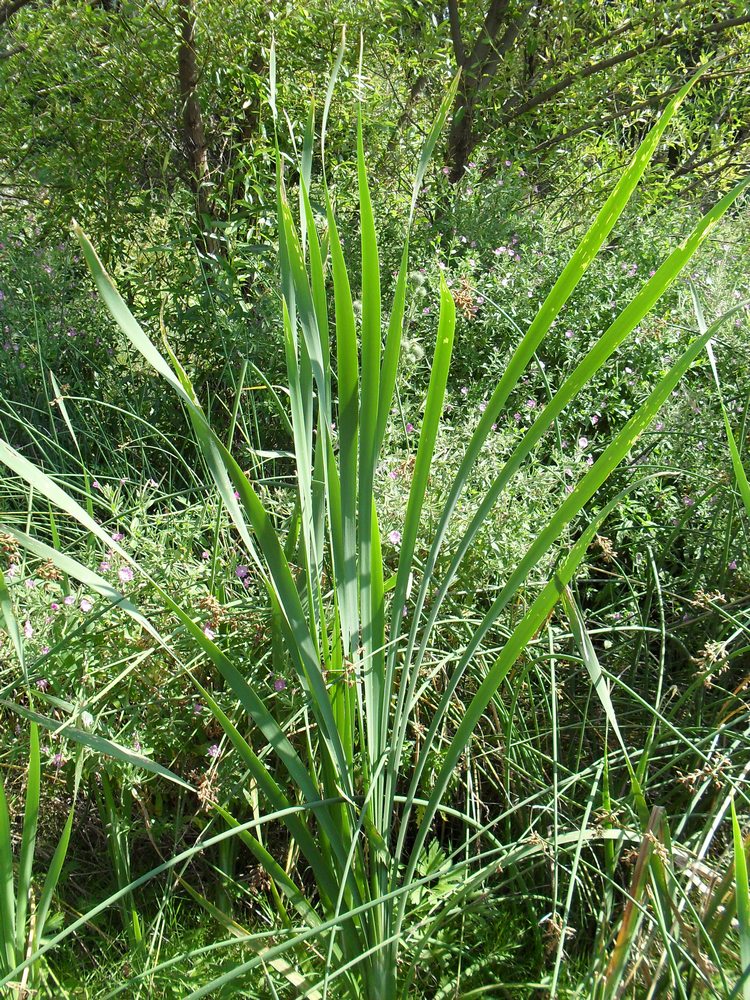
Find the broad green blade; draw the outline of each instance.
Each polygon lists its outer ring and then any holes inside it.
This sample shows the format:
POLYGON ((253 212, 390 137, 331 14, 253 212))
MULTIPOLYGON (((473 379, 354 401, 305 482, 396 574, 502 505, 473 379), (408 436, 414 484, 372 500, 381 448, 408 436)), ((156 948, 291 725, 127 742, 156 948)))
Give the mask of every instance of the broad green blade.
POLYGON ((731 806, 733 838, 737 914, 742 978, 742 994, 743 1000, 750 1000, 750 889, 748 883, 748 871, 742 833, 736 812, 734 799, 732 799, 731 806))
MULTIPOLYGON (((500 684, 555 605, 564 586, 568 584, 583 557, 597 527, 614 506, 611 501, 586 529, 563 563, 511 635, 501 654, 482 682, 468 707, 443 759, 413 847, 406 875, 411 878, 431 823, 455 767, 483 713, 500 684)), ((703 349, 725 316, 703 335, 694 340, 637 411, 628 421, 537 537, 511 580, 518 576, 524 580, 528 571, 559 537, 564 527, 584 506, 626 456, 639 436, 648 426, 674 387, 703 349)), ((416 785, 443 713, 467 662, 505 606, 510 593, 518 588, 509 581, 475 633, 448 685, 428 735, 410 787, 410 796, 416 793, 416 785)))
POLYGON ((47 871, 35 916, 35 929, 34 938, 32 942, 32 951, 36 949, 44 933, 44 928, 48 914, 67 854, 75 813, 75 804, 70 811, 53 856, 47 871))
MULTIPOLYGON (((397 648, 406 596, 413 567, 415 549, 442 412, 453 346, 456 317, 455 302, 441 274, 439 320, 429 385, 402 534, 398 568, 392 607, 390 631, 391 650, 386 677, 386 697, 389 702, 394 689, 397 648)), ((406 726, 402 725, 390 738, 394 748, 388 767, 388 789, 384 804, 385 812, 391 809, 406 726)), ((408 685, 402 677, 394 720, 404 723, 407 715, 404 710, 408 695, 408 685)), ((392 724, 385 712, 380 724, 384 727, 381 733, 382 746, 389 743, 388 729, 392 724)))
POLYGON ((561 596, 561 603, 568 619, 573 637, 579 650, 593 687, 613 731, 621 747, 639 817, 645 828, 649 817, 647 804, 621 732, 610 693, 609 685, 604 675, 579 607, 569 588, 565 588, 561 596))
POLYGON ((52 733, 62 736, 97 752, 113 758, 124 764, 153 773, 191 792, 195 792, 194 787, 167 768, 145 756, 108 739, 67 724, 65 720, 52 719, 5 699, 0 699, 0 705, 17 715, 52 733))
POLYGON ((13 607, 11 596, 6 584, 6 578, 1 568, 0 571, 0 605, 8 636, 15 651, 25 677, 26 671, 24 649, 20 631, 13 607))
POLYGON ((336 337, 338 402, 337 422, 339 471, 336 485, 337 495, 328 501, 337 505, 339 518, 332 536, 334 572, 340 613, 345 656, 350 657, 359 646, 358 590, 356 572, 357 550, 357 462, 359 415, 359 362, 352 294, 344 257, 329 195, 326 188, 326 199, 333 278, 336 337))
POLYGON ((704 70, 700 70, 674 97, 637 151, 630 165, 620 178, 612 192, 543 303, 511 358, 504 374, 495 389, 469 442, 440 517, 426 565, 415 612, 415 621, 419 618, 439 553, 447 534, 449 522, 484 444, 503 407, 554 321, 568 300, 627 205, 671 119, 704 70))
MULTIPOLYGON (((196 681, 194 681, 203 698, 250 771, 260 790, 275 810, 287 810, 290 805, 288 798, 272 777, 268 770, 207 690, 196 681)), ((316 879, 329 900, 335 898, 338 888, 328 860, 324 859, 313 839, 304 818, 296 813, 290 813, 286 821, 286 825, 311 866, 316 879)), ((295 884, 287 876, 280 886, 293 904, 307 921, 317 917, 309 904, 295 884)), ((275 869, 270 874, 276 879, 275 869)))
MULTIPOLYGON (((750 485, 732 429, 728 413, 724 401, 712 341, 708 341, 706 347, 719 399, 734 473, 737 485, 747 514, 750 518, 750 485)), ((691 283, 691 290, 694 308, 701 333, 705 331, 706 325, 699 299, 695 288, 691 283)), ((744 308, 749 304, 745 302, 740 304, 737 308, 744 308)))
POLYGON ((10 818, 3 782, 0 778, 0 973, 5 974, 11 971, 16 964, 16 908, 10 818))
POLYGON ((40 789, 40 759, 38 726, 32 723, 30 733, 30 749, 27 776, 26 798, 18 870, 16 926, 16 952, 20 955, 25 952, 27 937, 26 921, 29 905, 39 811, 40 789))
MULTIPOLYGON (((694 254, 711 233, 718 222, 750 183, 750 178, 742 181, 702 218, 691 233, 668 257, 633 300, 613 322, 561 386, 530 427, 490 486, 460 540, 447 571, 432 602, 420 649, 415 662, 415 670, 419 667, 434 624, 438 617, 445 597, 460 568, 462 561, 501 494, 524 461, 567 406, 643 319, 676 279, 694 254)), ((437 552, 432 548, 417 602, 418 612, 431 576, 432 561, 437 552)), ((409 663, 419 621, 416 614, 405 659, 409 663)), ((727 318, 743 307, 739 305, 726 314, 727 318)))

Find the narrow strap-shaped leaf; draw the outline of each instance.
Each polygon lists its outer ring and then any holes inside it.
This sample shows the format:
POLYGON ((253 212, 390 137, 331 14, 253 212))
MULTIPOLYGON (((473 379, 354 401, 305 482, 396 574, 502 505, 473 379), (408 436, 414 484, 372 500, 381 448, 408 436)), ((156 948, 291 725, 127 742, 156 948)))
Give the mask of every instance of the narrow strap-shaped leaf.
POLYGON ((736 906, 741 959, 740 963, 743 1000, 750 1000, 750 890, 748 882, 748 869, 741 828, 737 816, 734 802, 732 798, 731 807, 734 859, 736 906))
POLYGON ((32 874, 38 822, 40 794, 40 760, 38 727, 33 722, 30 728, 30 744, 24 816, 18 868, 16 925, 16 954, 24 954, 27 939, 26 920, 29 906, 32 874))
POLYGON ((19 716, 52 733, 61 735, 70 740, 133 767, 153 773, 189 791, 194 792, 194 787, 167 768, 145 756, 108 739, 67 724, 64 720, 52 719, 42 715, 37 712, 5 699, 0 699, 0 705, 19 716))
POLYGON ((333 276, 336 338, 338 405, 337 421, 339 452, 338 500, 340 512, 341 532, 332 536, 334 569, 338 594, 345 656, 351 656, 359 644, 359 618, 357 610, 358 595, 356 572, 357 550, 357 457, 359 414, 359 375, 358 352, 352 296, 349 279, 329 194, 325 189, 333 276))
POLYGON ((5 623, 7 634, 17 655, 19 663, 25 675, 26 669, 23 643, 14 610, 13 604, 3 571, 0 568, 0 605, 5 623))
MULTIPOLYGON (((528 455, 568 404, 603 365, 676 279, 689 260, 709 235, 717 223, 750 183, 750 179, 744 179, 700 220, 690 235, 673 251, 632 301, 613 322, 564 382, 530 427, 490 486, 462 536, 432 602, 419 651, 412 668, 418 670, 433 628, 447 593, 459 570, 462 561, 500 495, 528 455)), ((434 549, 430 554, 417 600, 418 615, 428 585, 432 583, 431 572, 434 549)), ((419 622, 416 614, 404 660, 410 664, 419 622)))
POLYGON ((454 100, 460 77, 460 72, 453 79, 445 94, 422 150, 412 189, 412 196, 409 216, 391 310, 382 361, 379 392, 378 415, 375 453, 379 455, 391 409, 395 388, 403 327, 407 279, 410 234, 418 197, 421 191, 427 167, 454 100))
POLYGON ((44 932, 44 928, 52 902, 55 890, 59 881, 67 854, 75 815, 75 804, 70 811, 54 853, 47 870, 35 916, 35 932, 31 950, 36 950, 38 943, 44 932))
MULTIPOLYGON (((273 778, 265 766, 207 690, 194 679, 194 683, 253 777, 262 793, 275 810, 286 810, 290 805, 288 798, 273 778)), ((327 861, 320 852, 305 822, 305 818, 296 812, 287 815, 286 824, 291 834, 297 842, 323 892, 330 902, 338 891, 338 885, 327 861)), ((279 885, 306 920, 313 920, 317 916, 292 880, 288 879, 279 885)), ((274 872, 268 872, 275 878, 274 872)))
POLYGON ((361 313, 361 359, 359 425, 358 500, 358 537, 359 559, 358 565, 365 714, 368 721, 366 735, 369 761, 378 761, 381 751, 380 722, 383 712, 383 677, 380 668, 383 659, 374 652, 383 645, 374 623, 372 543, 373 485, 375 471, 381 350, 381 301, 378 247, 365 161, 361 102, 357 122, 357 167, 359 198, 362 270, 361 313))
MULTIPOLYGON (((443 406, 453 346, 456 317, 455 302, 441 274, 440 293, 440 310, 437 334, 430 379, 402 535, 398 569, 393 600, 390 630, 391 651, 389 656, 385 682, 386 700, 391 701, 395 679, 396 653, 419 527, 443 406)), ((397 734, 391 735, 392 752, 388 768, 388 792, 383 804, 386 810, 391 809, 397 773, 400 742, 403 734, 397 727, 397 734)), ((408 686, 403 681, 399 690, 394 720, 403 720, 408 686)), ((381 738, 383 747, 387 745, 390 721, 385 714, 381 721, 381 738)))
MULTIPOLYGON (((411 781, 409 794, 413 797, 439 723, 467 663, 521 581, 560 535, 564 527, 578 513, 625 457, 636 440, 650 423, 674 387, 703 349, 723 317, 703 335, 695 339, 612 441, 594 465, 577 485, 533 543, 517 570, 485 616, 454 671, 436 712, 411 781)), ((409 871, 412 872, 432 818, 450 779, 450 775, 494 693, 519 655, 556 603, 560 588, 568 583, 584 555, 594 530, 613 506, 614 501, 605 507, 583 534, 552 580, 544 589, 512 634, 495 664, 488 673, 468 707, 445 755, 409 861, 409 871), (582 539, 586 539, 586 545, 581 549, 582 539)), ((396 858, 403 843, 403 834, 400 834, 396 858)), ((408 824, 402 819, 402 830, 408 824)))
POLYGON ((16 907, 12 850, 12 841, 9 811, 3 782, 0 778, 0 972, 5 973, 10 972, 16 964, 16 907))
POLYGON ((704 70, 700 70, 674 97, 637 150, 630 165, 623 174, 538 311, 526 333, 516 348, 471 437, 441 513, 425 568, 423 580, 416 602, 415 619, 419 618, 426 596, 427 588, 448 530, 448 524, 483 446, 504 405, 556 317, 568 300, 627 205, 653 154, 663 133, 676 111, 704 70))
MULTIPOLYGON (((76 228, 78 238, 101 293, 115 319, 134 345, 176 391, 186 404, 200 444, 223 500, 250 553, 255 554, 255 547, 235 496, 236 491, 248 516, 285 615, 284 627, 288 632, 289 648, 300 675, 313 692, 311 704, 332 757, 338 761, 342 780, 349 781, 345 755, 336 731, 313 637, 307 624, 294 581, 274 527, 261 502, 234 458, 210 427, 197 401, 187 376, 174 355, 172 360, 178 371, 176 375, 137 323, 106 273, 92 246, 80 229, 76 228)), ((299 244, 293 231, 287 205, 283 203, 284 230, 292 269, 304 273, 299 244)), ((308 330, 309 347, 316 348, 310 327, 315 321, 306 275, 295 286, 298 290, 307 288, 307 297, 304 301, 304 328, 308 330)), ((321 349, 317 344, 317 361, 313 359, 320 390, 323 384, 321 349)), ((70 499, 57 487, 56 500, 70 507, 70 499)), ((202 631, 189 619, 190 625, 203 640, 202 631)), ((344 788, 345 794, 350 795, 352 790, 344 788)), ((89 517, 88 525, 96 523, 89 517)), ((4 457, 0 447, 0 461, 4 457)))
MULTIPOLYGON (((727 410, 724 401, 712 341, 709 341, 706 346, 722 413, 733 469, 738 488, 748 517, 750 517, 750 485, 732 429, 727 410)), ((694 309, 701 333, 705 331, 706 325, 699 299, 695 288, 691 283, 691 290, 694 309)), ((740 307, 745 308, 748 303, 742 303, 740 307)))
POLYGON ((578 647, 595 692, 600 702, 611 727, 623 752, 623 758, 627 769, 638 814, 644 829, 648 821, 649 812, 642 788, 632 765, 628 751, 621 732, 610 694, 609 685, 604 675, 591 639, 586 628, 582 614, 569 588, 565 588, 561 596, 561 602, 570 625, 573 637, 578 647))

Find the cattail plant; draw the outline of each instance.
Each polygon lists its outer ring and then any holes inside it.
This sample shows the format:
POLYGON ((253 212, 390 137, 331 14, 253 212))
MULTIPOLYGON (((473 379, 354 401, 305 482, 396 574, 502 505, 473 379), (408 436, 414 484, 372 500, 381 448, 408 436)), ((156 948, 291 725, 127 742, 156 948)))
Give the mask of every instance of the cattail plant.
MULTIPOLYGON (((375 480, 396 388, 407 297, 410 228, 426 171, 456 89, 449 87, 417 167, 401 259, 392 296, 384 296, 359 109, 357 128, 357 175, 361 245, 360 321, 325 170, 325 133, 343 45, 328 88, 320 125, 321 178, 312 178, 317 119, 312 109, 299 162, 299 190, 292 199, 277 152, 280 285, 288 400, 278 411, 293 440, 297 498, 292 522, 282 533, 255 487, 206 417, 185 370, 164 337, 163 353, 135 320, 81 229, 74 227, 100 295, 124 335, 182 402, 209 472, 251 563, 266 589, 310 721, 306 740, 292 739, 233 655, 150 576, 151 589, 217 670, 281 767, 271 772, 218 696, 195 684, 258 789, 266 814, 243 824, 217 803, 228 829, 206 844, 237 835, 269 876, 280 928, 273 936, 247 935, 252 957, 190 994, 191 999, 214 994, 261 966, 274 969, 300 996, 387 999, 408 996, 419 958, 447 920, 501 867, 507 871, 541 850, 535 843, 505 843, 492 818, 481 824, 451 806, 448 786, 489 703, 565 592, 597 531, 624 494, 592 513, 587 505, 625 457, 717 329, 715 323, 691 341, 538 533, 519 563, 503 567, 504 583, 468 639, 447 665, 430 660, 443 606, 463 560, 504 490, 548 429, 660 299, 746 185, 741 183, 705 215, 617 316, 552 396, 497 473, 450 555, 442 577, 435 576, 451 524, 486 440, 530 362, 627 205, 670 122, 696 81, 690 81, 670 102, 641 145, 521 338, 473 433, 439 515, 426 559, 417 561, 416 549, 450 367, 457 311, 449 287, 441 278, 436 339, 394 576, 384 569, 375 480), (516 623, 455 724, 448 717, 468 667, 542 559, 560 549, 554 570, 516 623), (283 823, 304 864, 288 871, 268 848, 259 830, 269 822, 283 823), (406 752, 412 723, 438 669, 448 672, 413 760, 406 752), (424 865, 437 836, 437 820, 447 816, 466 829, 458 849, 444 843, 444 863, 424 865), (451 892, 430 899, 425 891, 451 869, 451 892), (312 185, 319 185, 325 210, 324 228, 310 206, 312 185), (575 541, 560 544, 569 528, 575 541)), ((108 546, 137 574, 147 575, 72 496, 5 443, 0 456, 9 469, 108 546)), ((96 590, 169 649, 171 643, 133 603, 74 559, 8 526, 6 534, 96 590)), ((121 895, 191 855, 189 850, 123 889, 121 895)), ((81 924, 76 922, 44 946, 51 947, 81 924)), ((64 730, 71 740, 85 736, 73 723, 64 730)), ((269 104, 277 120, 273 68, 269 104)), ((637 836, 646 836, 648 813, 637 836)))

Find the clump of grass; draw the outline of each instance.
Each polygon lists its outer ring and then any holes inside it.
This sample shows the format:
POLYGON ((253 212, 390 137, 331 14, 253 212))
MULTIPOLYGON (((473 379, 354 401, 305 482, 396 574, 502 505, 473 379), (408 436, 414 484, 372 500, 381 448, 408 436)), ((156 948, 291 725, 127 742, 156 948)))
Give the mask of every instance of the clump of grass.
MULTIPOLYGON (((238 837, 267 875, 279 929, 273 938, 242 929, 206 952, 244 943, 253 955, 193 990, 191 999, 229 988, 262 967, 303 995, 387 998, 409 995, 423 958, 500 868, 509 873, 545 859, 549 844, 533 830, 518 838, 503 836, 508 814, 488 818, 456 805, 448 793, 468 767, 475 734, 519 660, 524 660, 581 565, 594 538, 629 487, 596 510, 591 503, 717 330, 719 320, 687 344, 577 482, 570 482, 519 558, 505 567, 490 606, 468 609, 476 618, 445 641, 445 604, 468 553, 524 462, 558 418, 663 295, 746 185, 742 183, 708 212, 617 315, 523 432, 462 529, 453 552, 444 552, 451 525, 488 438, 550 329, 627 205, 672 117, 696 81, 681 89, 645 140, 517 344, 467 443, 465 453, 437 509, 427 551, 417 551, 445 399, 456 324, 456 302, 443 280, 430 378, 420 415, 404 429, 417 440, 403 522, 387 536, 397 556, 389 569, 374 490, 399 367, 409 270, 409 233, 420 187, 454 93, 447 94, 419 162, 390 313, 385 323, 376 227, 371 204, 360 115, 356 142, 361 241, 361 306, 356 307, 325 171, 325 127, 342 49, 326 96, 321 125, 322 196, 326 229, 321 236, 310 199, 316 117, 312 109, 299 165, 298 209, 293 209, 278 154, 277 181, 284 344, 288 382, 277 410, 294 443, 295 503, 285 531, 205 414, 186 372, 165 338, 163 354, 135 320, 81 229, 75 230, 100 294, 129 343, 169 386, 187 413, 204 462, 272 612, 273 628, 304 698, 302 731, 292 732, 228 643, 140 564, 72 495, 7 444, 0 444, 0 458, 13 472, 117 555, 125 584, 137 575, 178 626, 172 632, 102 576, 58 549, 9 526, 8 535, 121 610, 177 662, 176 641, 188 638, 220 675, 245 716, 238 721, 192 671, 194 689, 220 726, 262 806, 250 821, 239 822, 224 802, 211 802, 225 828, 131 881, 125 876, 116 892, 13 967, 5 983, 109 905, 130 899, 139 886, 210 848, 238 837), (302 861, 293 867, 270 848, 267 831, 279 824, 302 861), (263 753, 245 734, 252 725, 263 735, 263 753), (525 589, 534 574, 555 559, 536 587, 525 589), (440 822, 449 823, 454 833, 440 842, 440 822), (440 645, 452 647, 448 656, 433 657, 440 645), (481 664, 468 686, 469 668, 481 664)), ((69 739, 185 787, 190 785, 161 764, 81 727, 74 716, 55 723, 22 705, 12 709, 44 726, 62 727, 69 739)), ((589 823, 595 797, 605 776, 602 764, 595 775, 581 828, 555 832, 555 848, 573 848, 576 867, 586 845, 609 847, 621 831, 589 823)), ((645 801, 637 769, 629 765, 637 823, 623 835, 648 845, 665 836, 645 801)), ((566 600, 572 628, 612 731, 618 733, 581 624, 566 600)), ((639 873, 649 867, 661 892, 669 888, 658 850, 650 848, 639 873)), ((111 991, 111 997, 195 954, 188 950, 111 991)), ((620 956, 635 934, 629 913, 625 920, 620 956)), ((556 983, 566 940, 563 920, 557 945, 556 983)), ((626 964, 618 957, 612 976, 619 977, 626 964)), ((560 781, 567 794, 579 775, 560 781)), ((274 83, 269 102, 276 118, 274 83)))

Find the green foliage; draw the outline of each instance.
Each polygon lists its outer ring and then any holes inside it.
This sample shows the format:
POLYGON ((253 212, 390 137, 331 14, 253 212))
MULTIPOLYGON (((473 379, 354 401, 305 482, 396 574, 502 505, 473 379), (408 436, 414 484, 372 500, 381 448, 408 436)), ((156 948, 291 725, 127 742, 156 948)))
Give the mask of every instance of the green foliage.
POLYGON ((465 62, 451 127, 438 135, 458 57, 448 4, 227 5, 171 3, 25 4, 8 19, 0 4, 0 438, 10 472, 0 487, 0 713, 7 815, 0 837, 5 906, 1 978, 50 996, 411 996, 739 997, 745 989, 748 584, 746 195, 736 188, 747 107, 744 5, 542 4, 455 4, 465 48, 479 43, 490 7, 521 26, 503 58, 465 62), (196 102, 206 141, 207 175, 198 184, 177 72, 185 17, 195 16, 196 102), (67 847, 40 927, 36 872, 54 869, 63 839, 67 847), (658 112, 705 57, 712 59, 676 114, 658 112), (455 177, 454 138, 469 106, 473 151, 455 177), (337 47, 341 23, 364 38, 360 64, 337 47), (315 111, 310 98, 332 57, 338 84, 315 111), (71 214, 84 224, 83 254, 67 238, 71 214), (650 156, 648 184, 632 189, 650 156))

